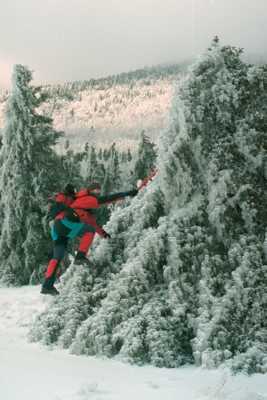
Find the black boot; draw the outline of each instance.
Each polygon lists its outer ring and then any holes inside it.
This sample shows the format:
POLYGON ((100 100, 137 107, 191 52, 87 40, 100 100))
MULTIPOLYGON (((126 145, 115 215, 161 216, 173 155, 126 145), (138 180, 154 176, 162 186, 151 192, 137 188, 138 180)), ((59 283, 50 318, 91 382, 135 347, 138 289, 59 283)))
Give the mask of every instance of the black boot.
POLYGON ((40 294, 49 294, 55 296, 55 295, 59 295, 59 291, 55 288, 54 284, 55 280, 55 277, 53 276, 49 278, 46 278, 42 286, 40 294))
POLYGON ((75 257, 74 263, 77 265, 82 265, 84 264, 89 266, 90 264, 91 266, 91 263, 88 258, 87 258, 85 253, 81 251, 78 251, 75 257))
POLYGON ((52 286, 51 288, 42 287, 41 290, 40 294, 41 292, 41 294, 45 294, 54 295, 52 296, 58 295, 60 294, 58 290, 54 287, 56 286, 52 286))

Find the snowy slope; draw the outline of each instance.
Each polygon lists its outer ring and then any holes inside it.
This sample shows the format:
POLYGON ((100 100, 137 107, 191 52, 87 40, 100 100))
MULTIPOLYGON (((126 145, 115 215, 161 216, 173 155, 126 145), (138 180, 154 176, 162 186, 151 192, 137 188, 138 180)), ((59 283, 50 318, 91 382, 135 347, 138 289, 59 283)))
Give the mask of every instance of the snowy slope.
POLYGON ((0 288, 0 400, 130 400, 134 399, 145 400, 267 400, 267 375, 255 375, 250 378, 243 375, 233 377, 225 370, 206 371, 199 368, 191 367, 176 369, 159 369, 152 367, 139 367, 127 365, 116 361, 74 356, 62 350, 51 351, 36 344, 27 343, 27 333, 29 325, 36 315, 48 305, 51 299, 40 295, 38 287, 25 287, 21 288, 0 288))

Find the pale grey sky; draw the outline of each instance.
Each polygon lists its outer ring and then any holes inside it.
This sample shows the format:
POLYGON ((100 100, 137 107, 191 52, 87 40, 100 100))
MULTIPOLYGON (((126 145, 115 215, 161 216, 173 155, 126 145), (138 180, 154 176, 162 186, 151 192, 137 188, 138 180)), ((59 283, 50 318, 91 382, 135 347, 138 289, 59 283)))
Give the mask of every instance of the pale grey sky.
POLYGON ((217 33, 223 43, 244 47, 247 53, 267 54, 267 0, 41 0, 0 0, 0 85, 8 86, 13 63, 20 63, 29 66, 34 72, 34 76, 37 82, 59 82, 93 78, 156 64, 182 60, 200 52, 209 46, 211 40, 217 33))

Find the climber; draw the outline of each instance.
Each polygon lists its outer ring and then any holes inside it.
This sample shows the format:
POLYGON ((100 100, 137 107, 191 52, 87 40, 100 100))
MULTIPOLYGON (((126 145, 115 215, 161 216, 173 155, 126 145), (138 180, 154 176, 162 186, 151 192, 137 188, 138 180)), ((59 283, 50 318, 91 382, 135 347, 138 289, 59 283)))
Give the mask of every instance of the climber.
POLYGON ((54 285, 56 278, 59 265, 65 254, 67 248, 68 240, 78 237, 80 238, 79 247, 75 257, 75 264, 91 264, 86 256, 96 233, 105 238, 110 238, 110 235, 101 227, 97 223, 92 211, 106 204, 115 202, 129 196, 135 196, 138 192, 138 188, 125 192, 116 193, 104 196, 100 196, 101 186, 97 183, 93 183, 89 188, 83 189, 77 192, 72 184, 67 184, 62 192, 56 194, 49 202, 50 208, 49 207, 48 217, 50 220, 51 234, 53 241, 53 256, 48 265, 45 274, 45 279, 42 285, 41 293, 55 295, 59 294, 54 285))

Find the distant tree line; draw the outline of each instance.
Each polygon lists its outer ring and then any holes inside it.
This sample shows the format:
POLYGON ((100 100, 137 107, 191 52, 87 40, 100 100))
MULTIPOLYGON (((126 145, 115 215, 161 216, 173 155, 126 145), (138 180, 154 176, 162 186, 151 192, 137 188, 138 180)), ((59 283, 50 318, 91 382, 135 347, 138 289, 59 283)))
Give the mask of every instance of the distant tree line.
POLYGON ((149 85, 154 81, 167 78, 177 79, 178 75, 185 71, 188 66, 187 62, 182 63, 162 65, 140 69, 133 71, 109 76, 105 78, 93 79, 73 82, 57 85, 48 85, 44 87, 44 90, 48 92, 51 98, 60 98, 68 100, 73 100, 81 91, 93 89, 100 90, 106 90, 116 85, 130 85, 134 86, 137 82, 142 81, 144 84, 149 85))

